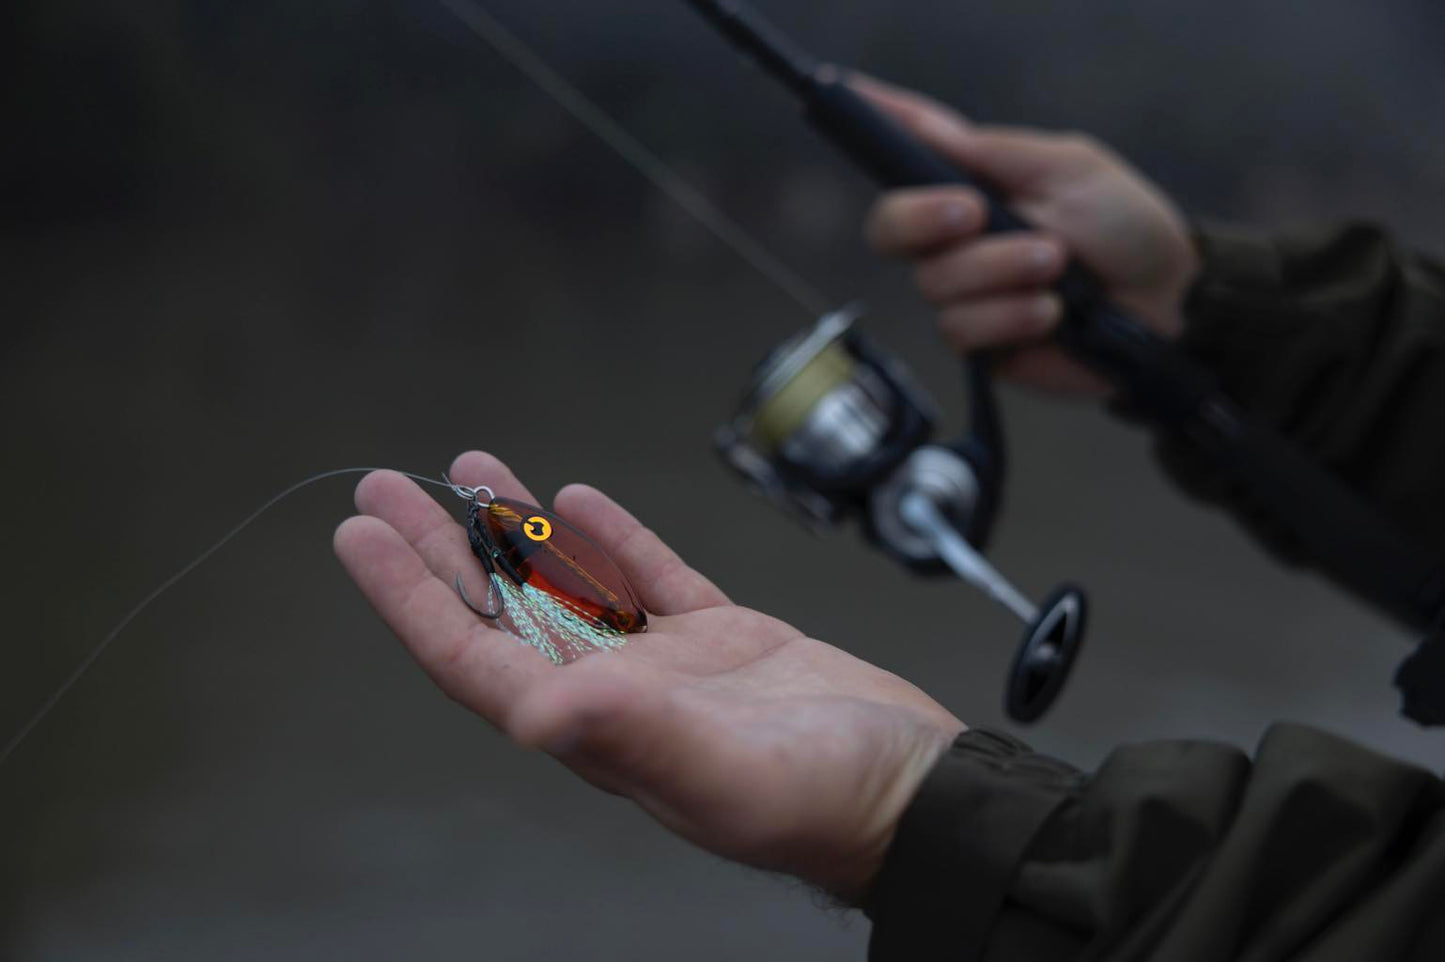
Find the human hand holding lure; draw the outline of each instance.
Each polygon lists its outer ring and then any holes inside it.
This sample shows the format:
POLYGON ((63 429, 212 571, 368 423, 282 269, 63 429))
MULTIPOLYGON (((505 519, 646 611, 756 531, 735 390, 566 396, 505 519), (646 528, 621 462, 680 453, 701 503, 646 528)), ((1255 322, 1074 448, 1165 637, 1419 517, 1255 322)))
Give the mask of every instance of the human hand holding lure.
MULTIPOLYGON (((861 900, 887 849, 898 819, 932 764, 964 725, 922 691, 893 675, 759 612, 735 605, 628 512, 595 489, 573 484, 557 494, 554 512, 537 512, 551 527, 549 542, 561 531, 592 539, 595 554, 577 553, 592 577, 622 598, 632 588, 648 630, 614 635, 593 655, 585 644, 561 660, 537 645, 523 645, 495 626, 495 608, 472 609, 454 586, 459 573, 467 584, 482 570, 465 528, 406 476, 384 471, 367 476, 356 489, 357 515, 335 532, 336 553, 373 606, 442 690, 523 745, 544 749, 599 788, 629 797, 681 837, 728 858, 801 877, 848 901, 861 900)), ((499 460, 475 451, 457 458, 449 475, 456 485, 505 506, 537 501, 499 460)), ((514 596, 518 585, 488 551, 499 591, 514 596)), ((558 570, 556 558, 531 566, 530 578, 558 570)), ((502 610, 516 621, 518 602, 510 596, 502 610)), ((524 612, 547 628, 556 619, 524 612)), ((508 539, 494 545, 507 558, 508 539)))

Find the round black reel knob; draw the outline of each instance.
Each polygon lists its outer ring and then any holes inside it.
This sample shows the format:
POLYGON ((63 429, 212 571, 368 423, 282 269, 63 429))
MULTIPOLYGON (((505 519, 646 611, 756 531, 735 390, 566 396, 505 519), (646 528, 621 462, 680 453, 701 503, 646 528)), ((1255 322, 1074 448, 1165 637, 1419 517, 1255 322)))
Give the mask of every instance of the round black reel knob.
POLYGON ((1009 717, 1018 722, 1034 722, 1047 711, 1063 688, 1082 646, 1088 607, 1084 591, 1072 584, 1058 586, 1039 606, 1038 613, 1026 629, 1023 640, 1010 668, 1005 694, 1005 710, 1009 717))

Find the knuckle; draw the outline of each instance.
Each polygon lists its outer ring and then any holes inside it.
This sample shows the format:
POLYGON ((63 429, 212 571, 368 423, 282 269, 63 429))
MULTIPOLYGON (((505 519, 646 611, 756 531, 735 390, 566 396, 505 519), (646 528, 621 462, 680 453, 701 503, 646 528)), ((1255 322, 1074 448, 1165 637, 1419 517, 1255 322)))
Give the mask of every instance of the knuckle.
POLYGON ((656 546, 660 544, 660 540, 651 529, 639 523, 618 540, 612 553, 625 558, 645 557, 656 546))
POLYGON ((669 551, 667 554, 654 560, 650 567, 646 570, 644 579, 648 584, 657 585, 673 585, 684 579, 689 572, 688 568, 679 556, 669 551))
POLYGON ((450 699, 467 707, 468 691, 468 661, 474 655, 477 645, 483 642, 478 633, 482 630, 479 626, 452 639, 442 648, 436 652, 431 663, 423 666, 437 686, 450 699))

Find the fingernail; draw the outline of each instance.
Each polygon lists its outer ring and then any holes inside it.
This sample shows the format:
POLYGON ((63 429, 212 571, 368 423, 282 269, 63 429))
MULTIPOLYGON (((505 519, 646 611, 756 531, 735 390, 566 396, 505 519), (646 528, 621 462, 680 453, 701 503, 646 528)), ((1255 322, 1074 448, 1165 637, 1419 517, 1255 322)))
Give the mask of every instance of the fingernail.
POLYGON ((1046 326, 1050 326, 1059 319, 1062 313, 1062 303, 1057 294, 1050 292, 1041 294, 1036 298, 1032 307, 1032 314, 1039 323, 1046 326))
POLYGON ((970 221, 970 210, 968 205, 961 201, 950 201, 945 204, 942 210, 943 225, 950 231, 957 231, 963 229, 970 221))
POLYGON ((925 126, 925 138, 943 141, 962 139, 969 134, 969 126, 960 118, 944 114, 931 114, 926 116, 923 122, 925 126))
POLYGON ((1059 251, 1056 245, 1045 241, 1032 245, 1028 255, 1031 267, 1038 273, 1047 273, 1056 267, 1059 259, 1059 251))

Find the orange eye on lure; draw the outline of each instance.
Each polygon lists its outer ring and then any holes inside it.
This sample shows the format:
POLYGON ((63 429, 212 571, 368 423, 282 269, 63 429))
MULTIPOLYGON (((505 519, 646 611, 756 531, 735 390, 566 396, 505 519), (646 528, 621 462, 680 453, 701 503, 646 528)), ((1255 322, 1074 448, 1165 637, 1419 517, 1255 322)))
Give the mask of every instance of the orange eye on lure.
POLYGON ((565 664, 591 651, 616 649, 626 642, 626 635, 646 631, 646 614, 628 580, 611 558, 582 532, 551 512, 515 499, 496 497, 489 487, 455 487, 456 492, 468 500, 466 527, 470 545, 488 577, 488 605, 484 608, 469 600, 459 573, 455 584, 465 604, 481 617, 494 621, 506 616, 514 633, 557 664, 565 664))

